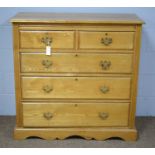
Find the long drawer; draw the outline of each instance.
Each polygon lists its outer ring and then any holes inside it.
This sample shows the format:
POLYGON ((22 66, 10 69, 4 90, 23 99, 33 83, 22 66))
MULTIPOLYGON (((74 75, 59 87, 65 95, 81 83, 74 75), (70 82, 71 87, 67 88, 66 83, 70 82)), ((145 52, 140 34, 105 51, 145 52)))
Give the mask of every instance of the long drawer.
POLYGON ((52 53, 52 55, 51 56, 47 56, 44 54, 21 54, 21 71, 24 72, 30 72, 32 73, 38 72, 65 73, 114 73, 131 73, 132 71, 132 54, 97 54, 71 53, 52 53))
POLYGON ((100 126, 127 126, 128 124, 128 118, 129 104, 125 103, 110 103, 106 104, 98 103, 58 103, 24 103, 23 106, 23 123, 24 127, 79 127, 100 126))
POLYGON ((131 79, 126 77, 121 78, 117 77, 22 77, 22 97, 26 99, 28 98, 37 99, 35 98, 40 98, 47 99, 45 98, 60 99, 111 99, 130 99, 130 87, 131 79))
POLYGON ((74 47, 74 31, 20 31, 20 48, 28 49, 32 49, 34 48, 38 49, 45 48, 46 44, 50 43, 51 47, 51 48, 58 49, 73 49, 74 47))
POLYGON ((81 31, 79 34, 79 48, 82 49, 126 49, 130 50, 134 48, 134 32, 97 32, 85 31, 81 31))

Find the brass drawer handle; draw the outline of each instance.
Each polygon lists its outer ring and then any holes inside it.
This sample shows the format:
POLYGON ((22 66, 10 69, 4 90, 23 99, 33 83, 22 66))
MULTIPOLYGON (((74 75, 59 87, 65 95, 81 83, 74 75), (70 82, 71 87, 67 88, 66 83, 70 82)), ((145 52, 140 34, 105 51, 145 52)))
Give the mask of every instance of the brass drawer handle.
POLYGON ((45 44, 46 46, 50 46, 52 42, 52 38, 51 38, 47 36, 46 37, 42 37, 41 40, 41 42, 45 44))
POLYGON ((110 45, 112 42, 112 38, 105 37, 107 38, 101 38, 101 43, 105 45, 106 46, 110 45))
POLYGON ((100 64, 103 70, 108 70, 109 69, 111 65, 111 61, 104 60, 106 61, 101 61, 100 64))
POLYGON ((104 112, 100 112, 99 115, 100 118, 104 120, 108 118, 109 116, 109 114, 104 112))
POLYGON ((48 120, 50 120, 53 116, 53 114, 49 112, 47 112, 43 114, 44 118, 48 120))
POLYGON ((42 88, 45 93, 49 93, 54 89, 50 86, 48 85, 44 85, 46 86, 42 86, 44 87, 42 88))
POLYGON ((42 65, 46 67, 46 68, 50 68, 48 67, 52 66, 53 62, 52 64, 52 61, 48 60, 43 60, 42 63, 42 65))
POLYGON ((100 91, 105 94, 110 91, 109 87, 105 86, 104 86, 100 88, 100 91))

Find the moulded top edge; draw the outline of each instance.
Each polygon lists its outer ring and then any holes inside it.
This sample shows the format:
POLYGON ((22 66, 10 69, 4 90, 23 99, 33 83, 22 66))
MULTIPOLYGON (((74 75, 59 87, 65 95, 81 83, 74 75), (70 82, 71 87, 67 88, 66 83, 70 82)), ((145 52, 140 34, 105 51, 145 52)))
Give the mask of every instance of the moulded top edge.
POLYGON ((12 23, 72 23, 70 24, 77 23, 86 23, 111 24, 144 24, 144 21, 140 19, 137 15, 133 14, 111 14, 93 13, 18 13, 18 14, 14 16, 11 20, 12 23))

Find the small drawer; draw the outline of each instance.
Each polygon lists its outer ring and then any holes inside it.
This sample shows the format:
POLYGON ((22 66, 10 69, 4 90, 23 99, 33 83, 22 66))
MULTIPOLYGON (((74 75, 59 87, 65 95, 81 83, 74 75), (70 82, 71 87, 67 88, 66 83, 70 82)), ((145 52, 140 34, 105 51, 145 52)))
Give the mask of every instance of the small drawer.
POLYGON ((48 45, 50 45, 52 49, 73 49, 74 47, 74 31, 20 31, 20 48, 27 49, 42 49, 46 47, 48 45))
POLYGON ((55 99, 130 99, 130 87, 131 79, 126 77, 118 78, 120 77, 22 77, 22 97, 25 99, 35 99, 39 98, 44 99, 50 98, 55 99))
POLYGON ((115 49, 126 50, 132 50, 134 47, 134 32, 94 32, 83 31, 79 32, 80 37, 79 40, 79 48, 82 49, 112 49, 117 50, 115 49))
POLYGON ((111 127, 120 126, 128 126, 128 118, 129 104, 127 103, 74 103, 24 103, 23 106, 23 123, 24 127, 89 127, 93 126, 106 127, 113 126, 111 127))
POLYGON ((131 73, 132 71, 132 54, 94 54, 74 53, 76 54, 70 53, 52 53, 52 55, 51 56, 47 56, 44 54, 21 54, 21 71, 24 73, 29 73, 27 72, 34 73, 41 73, 39 72, 48 73, 131 73))

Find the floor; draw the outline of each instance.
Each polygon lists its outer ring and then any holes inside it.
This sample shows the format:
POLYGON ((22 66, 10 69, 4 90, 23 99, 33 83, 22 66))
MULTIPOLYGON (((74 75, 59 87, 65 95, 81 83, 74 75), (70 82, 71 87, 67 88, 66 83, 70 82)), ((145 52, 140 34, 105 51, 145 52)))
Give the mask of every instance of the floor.
POLYGON ((15 123, 15 117, 9 116, 0 116, 0 147, 3 148, 30 148, 36 147, 37 148, 128 148, 132 147, 145 148, 154 148, 155 146, 155 117, 140 117, 136 118, 136 125, 139 132, 139 137, 137 141, 135 142, 126 142, 122 140, 118 139, 109 139, 105 141, 87 140, 77 137, 72 137, 65 140, 44 140, 37 138, 33 138, 17 141, 19 140, 13 140, 13 130, 15 123))

